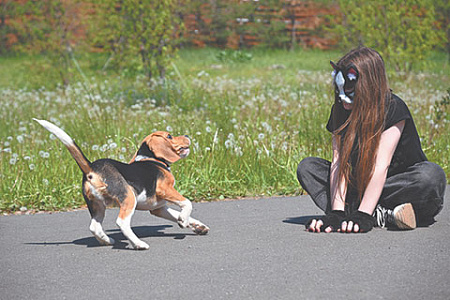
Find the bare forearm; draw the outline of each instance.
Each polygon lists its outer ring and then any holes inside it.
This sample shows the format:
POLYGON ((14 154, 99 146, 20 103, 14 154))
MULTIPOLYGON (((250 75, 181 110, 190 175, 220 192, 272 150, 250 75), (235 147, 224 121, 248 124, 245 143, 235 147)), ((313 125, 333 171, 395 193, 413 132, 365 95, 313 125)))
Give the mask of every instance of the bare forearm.
POLYGON ((383 188, 386 180, 387 170, 386 168, 382 168, 381 170, 376 168, 372 177, 367 186, 362 199, 359 209, 361 211, 371 215, 373 212, 377 204, 382 193, 383 188))
POLYGON ((334 162, 333 162, 331 166, 330 175, 330 182, 331 204, 331 209, 334 210, 344 210, 345 206, 346 188, 346 183, 344 179, 339 182, 338 181, 338 176, 339 164, 334 162))

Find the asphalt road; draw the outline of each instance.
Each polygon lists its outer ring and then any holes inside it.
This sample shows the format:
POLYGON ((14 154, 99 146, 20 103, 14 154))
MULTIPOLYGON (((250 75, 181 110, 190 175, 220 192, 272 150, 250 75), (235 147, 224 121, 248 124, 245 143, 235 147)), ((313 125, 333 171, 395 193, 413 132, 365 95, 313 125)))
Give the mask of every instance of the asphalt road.
POLYGON ((0 299, 223 299, 450 299, 450 241, 449 237, 450 211, 448 207, 450 188, 447 187, 445 207, 432 226, 411 231, 394 231, 377 228, 366 234, 315 234, 304 231, 303 223, 312 216, 320 213, 308 196, 241 200, 194 204, 193 216, 212 227, 207 236, 197 236, 187 230, 144 212, 136 212, 132 222, 133 229, 138 236, 150 245, 150 251, 133 251, 114 223, 118 210, 108 209, 104 229, 118 242, 115 246, 99 246, 88 230, 90 217, 87 210, 59 213, 0 217, 0 299))

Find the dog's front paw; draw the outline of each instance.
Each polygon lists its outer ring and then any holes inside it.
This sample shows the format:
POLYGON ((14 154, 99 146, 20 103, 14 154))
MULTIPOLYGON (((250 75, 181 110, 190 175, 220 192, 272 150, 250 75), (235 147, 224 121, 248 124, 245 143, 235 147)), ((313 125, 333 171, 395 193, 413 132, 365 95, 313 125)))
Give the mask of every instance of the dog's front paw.
POLYGON ((211 229, 207 226, 203 224, 195 223, 191 223, 190 226, 194 233, 195 233, 199 235, 206 235, 209 231, 211 229))
POLYGON ((189 222, 188 219, 181 218, 183 217, 180 215, 177 221, 178 224, 180 228, 187 228, 189 226, 189 222))
POLYGON ((148 244, 142 241, 138 241, 137 243, 133 244, 133 248, 136 250, 148 250, 150 248, 148 244))

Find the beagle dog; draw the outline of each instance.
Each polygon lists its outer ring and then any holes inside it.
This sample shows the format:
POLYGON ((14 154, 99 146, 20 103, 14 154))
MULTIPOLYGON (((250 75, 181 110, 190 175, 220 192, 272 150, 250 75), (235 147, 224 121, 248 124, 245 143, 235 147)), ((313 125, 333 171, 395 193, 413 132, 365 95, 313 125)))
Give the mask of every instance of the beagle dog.
POLYGON ((131 229, 130 223, 135 210, 149 210, 151 214, 177 223, 182 228, 191 228, 196 234, 203 235, 208 233, 209 227, 197 220, 190 217, 193 204, 174 189, 175 179, 170 170, 171 164, 189 155, 190 139, 186 136, 173 137, 168 132, 158 131, 151 134, 144 139, 131 161, 127 164, 111 159, 100 159, 91 163, 86 157, 70 136, 57 126, 45 120, 33 119, 57 137, 65 145, 83 173, 82 192, 91 216, 90 230, 97 240, 103 245, 112 245, 115 241, 104 232, 102 225, 107 205, 116 202, 120 208, 119 214, 116 223, 124 235, 130 242, 134 249, 142 250, 149 249, 149 245, 138 238, 131 229), (180 212, 166 206, 167 202, 175 204, 181 208, 180 212))

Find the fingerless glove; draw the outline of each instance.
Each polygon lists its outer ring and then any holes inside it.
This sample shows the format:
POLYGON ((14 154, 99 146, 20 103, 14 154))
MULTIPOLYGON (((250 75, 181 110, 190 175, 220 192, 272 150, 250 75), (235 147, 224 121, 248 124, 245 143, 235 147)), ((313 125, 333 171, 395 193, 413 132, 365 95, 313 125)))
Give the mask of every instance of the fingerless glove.
POLYGON ((332 231, 337 231, 340 227, 342 222, 346 219, 345 212, 340 210, 331 210, 333 211, 327 213, 326 215, 319 218, 313 218, 309 220, 305 226, 307 230, 308 229, 314 219, 318 221, 321 220, 323 224, 320 228, 324 230, 328 227, 331 227, 332 231))
POLYGON ((355 224, 358 224, 360 232, 369 232, 373 228, 375 224, 375 220, 373 216, 366 213, 358 210, 349 215, 346 221, 348 222, 351 221, 355 224))

